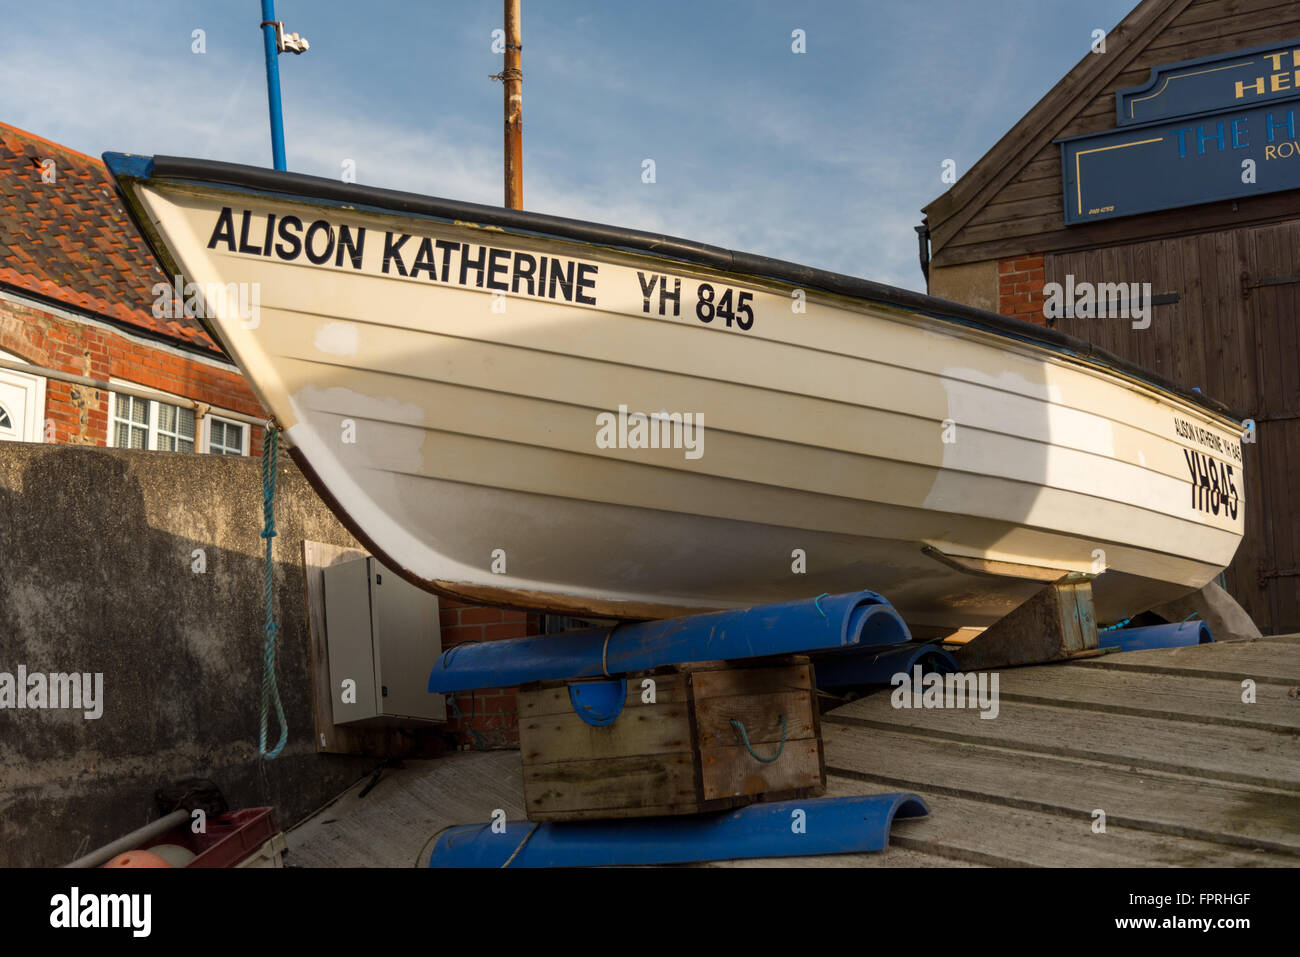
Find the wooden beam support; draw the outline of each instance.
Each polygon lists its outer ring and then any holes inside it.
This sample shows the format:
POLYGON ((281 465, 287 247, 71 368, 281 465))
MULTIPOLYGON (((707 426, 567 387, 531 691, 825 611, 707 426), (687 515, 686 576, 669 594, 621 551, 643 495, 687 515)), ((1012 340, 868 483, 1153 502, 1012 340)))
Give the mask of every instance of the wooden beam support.
POLYGON ((969 671, 1068 659, 1096 648, 1099 643, 1091 589, 1091 577, 1072 574, 1048 585, 1023 604, 955 652, 959 667, 969 671))

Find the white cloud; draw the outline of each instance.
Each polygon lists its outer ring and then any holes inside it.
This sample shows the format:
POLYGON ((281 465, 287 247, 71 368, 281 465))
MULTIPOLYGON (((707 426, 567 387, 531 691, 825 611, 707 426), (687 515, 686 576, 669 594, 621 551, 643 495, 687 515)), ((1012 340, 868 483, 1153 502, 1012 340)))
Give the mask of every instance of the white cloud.
MULTIPOLYGON (((658 184, 642 184, 638 157, 590 162, 571 154, 525 150, 526 208, 568 217, 655 231, 916 288, 921 284, 911 226, 921 214, 897 208, 902 179, 913 174, 898 155, 793 97, 746 112, 745 123, 719 131, 744 146, 771 144, 763 160, 719 170, 692 153, 690 142, 666 144, 658 184), (823 184, 830 171, 860 188, 855 195, 829 195, 823 184)), ((184 49, 160 57, 149 38, 139 37, 114 51, 112 83, 104 82, 105 49, 97 37, 70 33, 57 70, 51 72, 42 46, 34 41, 0 56, 0 103, 9 122, 92 155, 109 150, 205 157, 268 166, 270 155, 263 68, 256 48, 237 60, 213 48, 201 58, 184 49), (14 94, 49 76, 38 96, 14 94)), ((345 95, 318 89, 312 97, 286 90, 286 140, 291 169, 338 178, 345 160, 355 161, 358 182, 492 205, 502 201, 498 117, 486 116, 476 125, 432 111, 417 118, 395 109, 369 109, 345 95)), ((557 57, 571 69, 617 83, 600 59, 578 65, 557 57)), ((662 106, 671 86, 635 95, 662 106)))

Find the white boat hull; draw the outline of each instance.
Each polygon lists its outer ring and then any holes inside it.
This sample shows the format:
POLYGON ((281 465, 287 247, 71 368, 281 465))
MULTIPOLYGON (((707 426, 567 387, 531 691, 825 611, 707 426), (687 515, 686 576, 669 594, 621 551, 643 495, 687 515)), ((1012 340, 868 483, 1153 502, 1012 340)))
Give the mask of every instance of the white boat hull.
POLYGON ((257 316, 208 296, 209 325, 295 446, 295 456, 351 528, 388 564, 430 588, 478 600, 591 616, 655 617, 869 588, 884 594, 915 628, 944 630, 989 625, 1055 577, 1091 573, 1101 621, 1125 617, 1203 586, 1229 563, 1244 531, 1239 427, 1231 418, 1131 376, 1039 344, 893 305, 602 245, 157 179, 125 186, 139 221, 167 265, 198 285, 237 283, 258 288, 257 316), (632 412, 702 415, 703 431, 668 433, 678 447, 612 447, 609 417, 632 412), (516 274, 545 257, 590 283, 542 297, 516 274), (733 322, 697 316, 701 282, 711 286, 715 307, 730 288, 733 322), (313 264, 274 228, 297 216, 314 256, 313 264), (425 237, 444 242, 421 272, 410 276, 425 237), (680 282, 680 314, 658 292, 680 282), (385 271, 385 239, 411 236, 396 250, 385 271), (753 316, 748 331, 736 309, 744 291, 753 316), (275 243, 263 241, 271 214, 275 243))

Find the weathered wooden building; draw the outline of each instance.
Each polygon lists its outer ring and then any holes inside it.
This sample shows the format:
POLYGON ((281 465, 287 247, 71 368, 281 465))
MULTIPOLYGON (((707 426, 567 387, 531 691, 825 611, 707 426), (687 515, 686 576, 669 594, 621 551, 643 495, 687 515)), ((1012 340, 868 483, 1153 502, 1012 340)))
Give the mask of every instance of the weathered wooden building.
POLYGON ((1048 325, 1095 344, 1219 400, 1256 426, 1245 438, 1247 534, 1226 577, 1226 586, 1266 633, 1300 630, 1300 360, 1296 314, 1300 305, 1300 3, 1296 0, 1143 0, 947 192, 924 209, 929 242, 928 282, 931 294, 1048 325), (1091 308, 1058 308, 1086 284, 1105 295, 1091 308))

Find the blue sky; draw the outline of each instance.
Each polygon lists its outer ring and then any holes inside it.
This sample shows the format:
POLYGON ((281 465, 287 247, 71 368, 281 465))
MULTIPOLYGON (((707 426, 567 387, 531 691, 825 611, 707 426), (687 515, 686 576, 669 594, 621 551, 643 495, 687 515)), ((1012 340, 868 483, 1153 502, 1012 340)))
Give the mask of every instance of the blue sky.
MULTIPOLYGON (((778 2, 523 0, 524 112, 524 206, 532 210, 663 232, 918 289, 923 288, 913 230, 924 206, 942 192, 941 163, 951 157, 961 175, 1088 51, 1092 29, 1111 30, 1136 0, 932 0, 924 4, 899 0, 778 2), (807 53, 790 51, 794 29, 805 30, 807 53), (655 160, 656 183, 642 183, 642 161, 655 160)), ((503 16, 498 0, 278 0, 276 16, 312 42, 305 56, 281 56, 288 164, 292 170, 336 177, 351 159, 359 182, 478 202, 501 204, 501 86, 487 78, 502 67, 490 35, 503 16)), ((0 120, 96 156, 106 150, 196 156, 270 166, 259 0, 66 0, 58 5, 0 0, 0 120), (205 30, 206 54, 191 52, 195 29, 205 30)))

